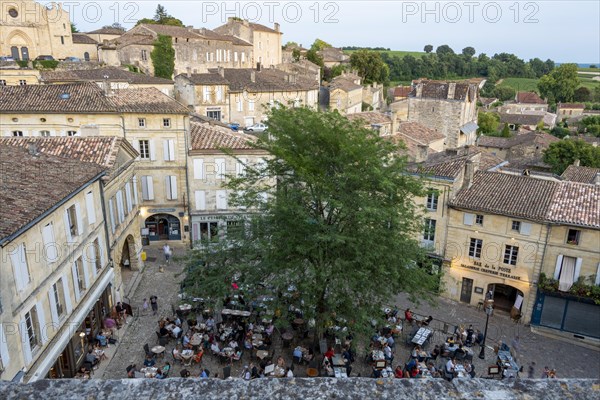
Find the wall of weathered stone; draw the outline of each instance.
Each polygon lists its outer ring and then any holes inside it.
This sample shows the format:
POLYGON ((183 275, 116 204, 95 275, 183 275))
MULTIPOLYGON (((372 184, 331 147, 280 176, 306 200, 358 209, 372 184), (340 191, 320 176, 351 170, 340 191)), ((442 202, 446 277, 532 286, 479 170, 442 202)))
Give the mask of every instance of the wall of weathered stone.
POLYGON ((219 380, 213 379, 192 379, 171 378, 164 380, 142 379, 114 380, 45 380, 26 385, 1 382, 0 387, 0 398, 8 400, 21 399, 57 398, 64 399, 127 399, 131 398, 150 399, 178 399, 197 398, 221 400, 226 399, 328 399, 495 399, 527 399, 562 400, 567 398, 572 400, 597 398, 600 394, 600 380, 519 380, 507 382, 495 380, 478 379, 468 380, 456 380, 451 383, 441 379, 385 379, 379 380, 367 378, 337 379, 330 378, 272 379, 263 379, 247 382, 240 379, 219 380))

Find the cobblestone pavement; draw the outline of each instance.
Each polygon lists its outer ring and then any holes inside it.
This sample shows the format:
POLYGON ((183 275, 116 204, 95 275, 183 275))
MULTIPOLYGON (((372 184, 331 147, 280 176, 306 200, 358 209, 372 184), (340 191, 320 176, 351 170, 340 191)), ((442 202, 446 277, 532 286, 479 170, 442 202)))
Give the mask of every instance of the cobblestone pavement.
MULTIPOLYGON (((143 299, 155 294, 158 298, 159 308, 158 316, 154 316, 150 310, 147 315, 137 315, 129 320, 128 324, 119 331, 120 342, 118 346, 108 349, 109 361, 104 361, 94 377, 109 379, 118 379, 126 377, 126 366, 135 362, 140 369, 143 365, 144 355, 143 344, 148 343, 150 347, 157 344, 158 319, 163 316, 172 317, 171 305, 178 305, 179 282, 182 278, 175 276, 182 271, 183 266, 173 261, 166 266, 162 252, 163 243, 158 242, 144 248, 148 258, 139 286, 130 300, 132 307, 142 309, 143 299), (159 272, 160 265, 164 265, 164 272, 159 272)), ((498 312, 489 319, 487 346, 491 346, 501 339, 509 345, 516 334, 520 337, 520 350, 517 360, 526 364, 521 377, 527 377, 527 366, 530 361, 536 361, 535 378, 540 377, 544 365, 557 369, 557 375, 561 378, 597 378, 600 374, 600 358, 598 352, 531 333, 528 327, 513 324, 508 316, 498 312)), ((401 311, 410 306, 415 313, 435 317, 430 326, 435 329, 435 335, 427 349, 433 348, 434 344, 442 343, 447 336, 441 332, 446 321, 452 330, 455 325, 471 325, 484 331, 485 313, 472 307, 441 298, 435 307, 427 303, 412 304, 405 295, 399 295, 394 302, 401 311)), ((215 372, 222 378, 224 365, 207 352, 203 358, 202 365, 188 367, 194 377, 204 368, 208 369, 214 377, 215 372)), ((405 338, 402 334, 396 341, 393 366, 409 361, 412 345, 405 345, 405 338)), ((479 377, 495 360, 492 347, 486 348, 485 361, 478 358, 480 347, 475 345, 473 362, 479 377)), ((291 348, 284 348, 278 335, 274 334, 272 353, 274 359, 282 355, 291 366, 292 350, 298 339, 291 348)), ((178 377, 182 366, 174 362, 171 353, 176 341, 172 340, 166 347, 165 358, 157 362, 160 367, 168 360, 173 366, 170 376, 178 377)), ((366 354, 358 354, 351 375, 370 376, 370 368, 364 360, 366 354)), ((231 376, 239 377, 244 366, 257 361, 252 359, 250 352, 244 352, 242 360, 231 365, 231 376)), ((175 257, 185 254, 186 247, 171 245, 175 257)), ((306 376, 306 366, 295 366, 294 376, 306 376)), ((309 345, 308 339, 304 339, 302 345, 309 345)), ((438 358, 438 364, 445 360, 438 358)))

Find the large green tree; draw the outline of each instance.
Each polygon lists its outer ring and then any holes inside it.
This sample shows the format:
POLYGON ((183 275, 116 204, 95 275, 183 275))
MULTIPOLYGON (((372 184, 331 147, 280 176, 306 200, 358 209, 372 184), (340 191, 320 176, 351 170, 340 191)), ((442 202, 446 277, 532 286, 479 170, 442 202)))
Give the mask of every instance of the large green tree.
POLYGON ((398 146, 357 122, 351 122, 336 112, 319 112, 304 108, 286 109, 282 107, 269 112, 269 134, 259 139, 255 147, 273 155, 264 163, 247 166, 244 176, 230 179, 227 187, 233 195, 230 201, 233 206, 244 206, 250 214, 246 225, 234 235, 227 231, 227 240, 202 249, 190 250, 188 258, 189 266, 184 285, 189 295, 211 298, 216 308, 223 297, 231 294, 234 280, 248 297, 263 295, 274 297, 274 303, 268 307, 277 315, 281 313, 278 324, 287 325, 289 305, 301 309, 307 321, 314 320, 315 338, 319 337, 329 324, 345 326, 356 336, 371 334, 371 320, 377 319, 381 322, 382 306, 390 304, 397 293, 407 291, 414 295, 431 293, 438 279, 426 266, 427 260, 413 233, 424 231, 419 208, 411 199, 424 193, 419 181, 404 172, 405 158, 398 156, 398 146), (275 181, 266 202, 261 194, 267 184, 275 181))
POLYGON ((148 18, 144 18, 137 21, 136 25, 143 24, 156 24, 178 26, 184 26, 182 21, 172 16, 166 11, 165 7, 160 4, 158 4, 154 17, 152 19, 148 18))
POLYGON ((484 112, 480 111, 478 114, 478 127, 479 125, 478 133, 487 134, 497 132, 499 125, 500 118, 497 113, 488 112, 484 112))
POLYGON ((582 140, 576 139, 565 139, 551 144, 544 152, 543 160, 552 167, 552 172, 560 175, 570 165, 576 160, 580 160, 580 165, 588 167, 600 168, 600 148, 594 146, 582 140))
POLYGON ((353 52, 350 57, 350 64, 352 68, 357 70, 358 75, 362 77, 365 83, 371 83, 373 82, 384 83, 389 81, 389 67, 383 60, 379 51, 360 50, 359 51, 353 52))
POLYGON ((541 77, 538 83, 538 88, 542 96, 548 99, 550 103, 567 102, 573 101, 576 90, 580 83, 577 72, 577 64, 563 64, 553 70, 548 74, 541 77))
POLYGON ((169 79, 171 79, 174 71, 175 61, 175 51, 172 45, 172 38, 169 36, 159 34, 157 39, 154 43, 154 47, 151 53, 151 57, 154 68, 154 76, 169 79))

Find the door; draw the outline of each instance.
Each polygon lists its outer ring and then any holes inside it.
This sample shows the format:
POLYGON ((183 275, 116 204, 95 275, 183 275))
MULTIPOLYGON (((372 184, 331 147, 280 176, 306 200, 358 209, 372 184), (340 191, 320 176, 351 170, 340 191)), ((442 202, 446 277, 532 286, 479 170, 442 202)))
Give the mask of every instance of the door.
POLYGON ((21 50, 22 60, 26 60, 25 61, 29 60, 29 56, 28 49, 27 47, 22 47, 21 50))
POLYGON ((471 302, 471 298, 473 286, 473 280, 468 278, 463 278, 462 281, 462 286, 460 300, 462 302, 469 303, 471 302))
POLYGON ((12 46, 11 49, 11 57, 15 60, 20 60, 19 53, 19 51, 18 47, 14 46, 12 46))

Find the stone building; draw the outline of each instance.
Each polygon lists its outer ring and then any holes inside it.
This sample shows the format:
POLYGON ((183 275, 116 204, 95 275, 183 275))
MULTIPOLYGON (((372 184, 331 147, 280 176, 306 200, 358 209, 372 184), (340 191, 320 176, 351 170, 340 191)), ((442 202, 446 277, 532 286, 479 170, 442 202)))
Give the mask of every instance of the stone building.
POLYGON ((406 147, 406 153, 409 161, 420 163, 427 160, 430 155, 444 151, 445 147, 445 136, 441 133, 415 122, 400 122, 397 126, 397 130, 393 135, 394 139, 403 141, 406 147))
POLYGON ((40 55, 50 55, 57 59, 61 59, 74 55, 75 51, 71 29, 69 14, 59 3, 52 3, 47 6, 32 0, 10 1, 2 0, 0 4, 0 55, 9 55, 18 60, 34 59, 40 55))
MULTIPOLYGON (((543 153, 551 144, 561 140, 554 136, 541 131, 535 131, 517 135, 510 138, 494 137, 481 135, 477 140, 477 146, 482 150, 490 153, 510 162, 511 167, 525 167, 543 163, 543 153)), ((549 168, 543 168, 544 171, 549 168)))
POLYGON ((13 85, 24 85, 39 84, 40 78, 40 70, 31 68, 19 68, 17 64, 14 66, 8 66, 4 68, 0 69, 0 86, 13 85))
POLYGON ((365 128, 376 130, 382 136, 387 136, 392 134, 396 129, 393 118, 383 113, 372 111, 363 112, 355 113, 347 115, 347 118, 352 121, 360 120, 365 128))
POLYGON ((250 65, 253 66, 259 63, 267 67, 275 66, 282 63, 282 34, 279 23, 274 23, 274 27, 272 28, 259 24, 233 17, 229 17, 227 23, 214 29, 217 34, 232 36, 252 45, 252 50, 250 58, 250 65))
MULTIPOLYGON (((207 123, 200 123, 192 122, 191 127, 191 134, 188 168, 190 201, 191 235, 192 243, 197 246, 206 245, 215 241, 224 240, 231 231, 232 227, 238 228, 244 224, 244 217, 248 211, 232 204, 232 193, 222 186, 227 182, 229 176, 242 176, 248 168, 259 168, 269 155, 265 151, 254 148, 251 144, 256 138, 239 132, 233 132, 229 129, 215 126, 211 126, 207 123)), ((259 196, 267 197, 266 191, 259 196)))
POLYGON ((479 80, 469 80, 457 82, 424 80, 415 81, 413 90, 408 99, 408 122, 418 122, 428 127, 442 133, 446 136, 446 145, 449 149, 475 144, 477 125, 477 101, 480 88, 485 81, 479 80))
POLYGON ((1 335, 2 374, 4 379, 29 382, 43 379, 51 373, 53 367, 61 355, 65 368, 62 372, 66 377, 73 376, 84 357, 86 341, 98 332, 101 318, 112 309, 115 284, 114 268, 110 268, 106 224, 102 207, 101 179, 106 173, 104 168, 93 162, 85 162, 75 158, 66 158, 41 151, 33 144, 25 146, 7 144, 4 140, 0 144, 0 158, 3 163, 19 164, 20 168, 3 168, 0 202, 11 211, 0 221, 0 269, 1 335))
POLYGON ((104 27, 106 28, 101 28, 93 31, 87 32, 86 35, 94 40, 99 43, 103 43, 105 40, 108 41, 114 40, 123 35, 126 31, 122 29, 111 27, 104 27))
POLYGON ((548 110, 548 106, 547 101, 543 100, 537 93, 533 92, 516 92, 514 103, 507 103, 502 107, 510 110, 510 112, 518 112, 523 113, 527 111, 542 111, 546 112, 548 110))
POLYGON ((122 64, 134 65, 147 74, 154 75, 154 69, 151 56, 158 35, 170 36, 175 53, 175 63, 174 76, 184 72, 190 68, 192 72, 202 73, 213 67, 246 68, 254 65, 252 61, 252 44, 232 35, 222 34, 203 28, 184 27, 153 24, 141 24, 128 31, 123 35, 103 44, 100 51, 101 60, 109 65, 122 64))
POLYGON ((85 34, 77 33, 72 33, 73 46, 73 50, 70 56, 79 58, 84 61, 98 61, 98 42, 92 38, 85 34))
POLYGON ((557 116, 559 122, 565 120, 563 119, 568 119, 580 116, 584 114, 585 105, 581 103, 558 103, 556 108, 556 112, 557 116))
POLYGON ((138 190, 141 194, 139 223, 148 229, 145 240, 188 240, 185 228, 188 224, 185 218, 187 201, 185 174, 187 139, 189 128, 189 109, 154 88, 103 90, 93 82, 71 84, 12 86, 0 87, 0 124, 2 136, 116 136, 126 138, 139 153, 137 166, 138 190))
POLYGON ((325 106, 329 108, 330 111, 336 110, 344 115, 361 112, 362 110, 362 102, 363 88, 360 82, 360 78, 354 76, 349 74, 343 74, 333 79, 329 85, 324 88, 328 92, 328 96, 324 96, 325 106))
POLYGON ((207 74, 183 74, 175 77, 176 98, 189 107, 193 107, 195 111, 215 119, 238 123, 244 126, 249 126, 266 119, 266 110, 278 103, 288 106, 305 106, 316 108, 318 100, 318 85, 316 81, 291 74, 272 68, 264 68, 259 65, 257 69, 213 69, 207 74))
POLYGON ((350 60, 350 56, 344 53, 342 49, 331 47, 329 47, 322 50, 318 51, 318 53, 323 59, 324 66, 327 68, 332 68, 339 65, 349 65, 350 60))

